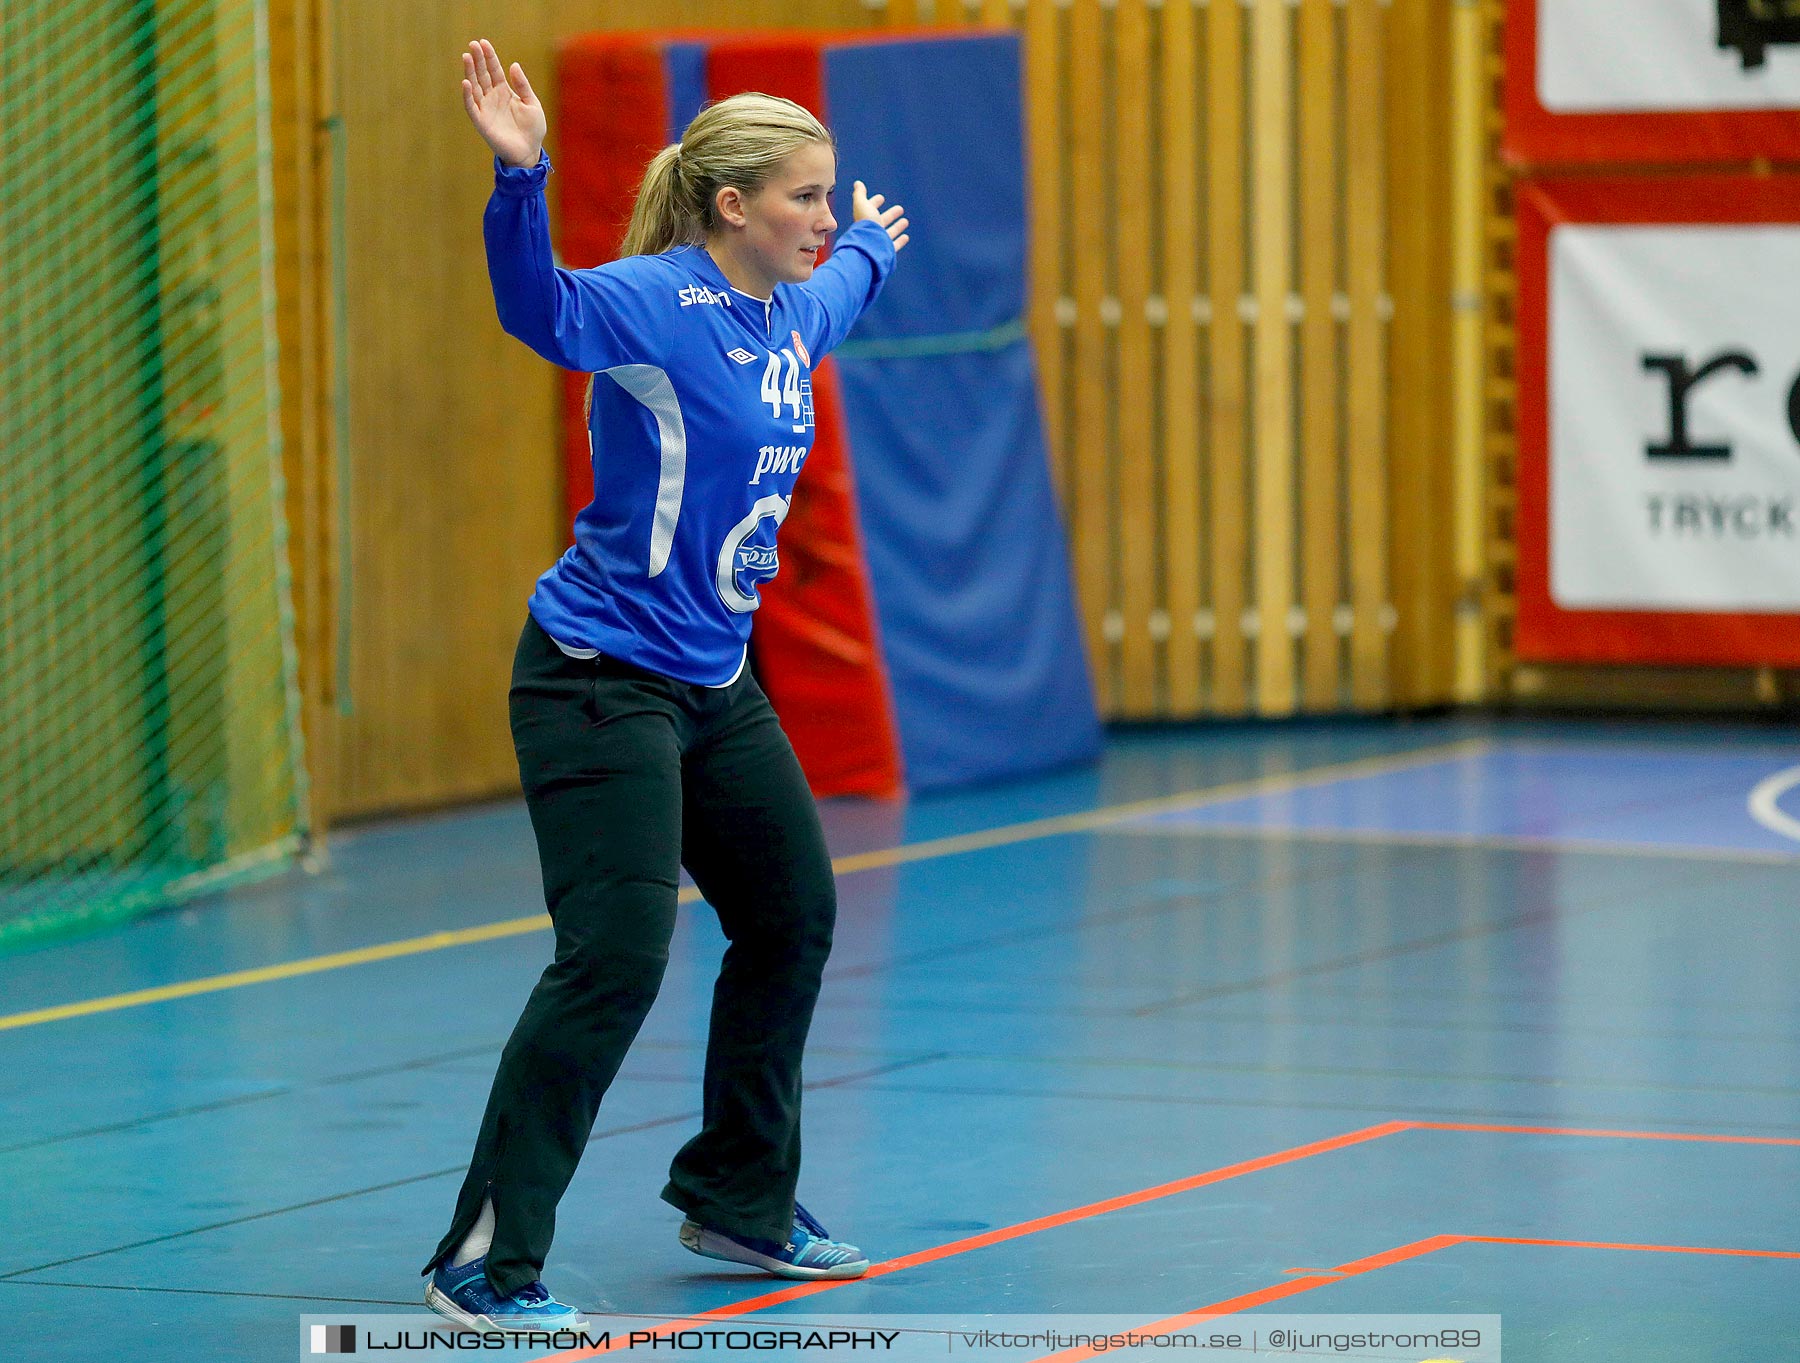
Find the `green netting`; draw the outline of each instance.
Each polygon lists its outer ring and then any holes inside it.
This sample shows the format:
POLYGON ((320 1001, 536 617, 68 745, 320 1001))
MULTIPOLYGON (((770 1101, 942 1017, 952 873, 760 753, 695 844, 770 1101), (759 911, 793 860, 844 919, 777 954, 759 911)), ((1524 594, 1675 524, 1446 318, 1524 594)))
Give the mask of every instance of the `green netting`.
POLYGON ((261 0, 0 0, 0 44, 9 72, 0 86, 0 182, 9 187, 0 240, 0 946, 135 915, 293 855, 303 834, 304 799, 279 475, 266 32, 261 0))

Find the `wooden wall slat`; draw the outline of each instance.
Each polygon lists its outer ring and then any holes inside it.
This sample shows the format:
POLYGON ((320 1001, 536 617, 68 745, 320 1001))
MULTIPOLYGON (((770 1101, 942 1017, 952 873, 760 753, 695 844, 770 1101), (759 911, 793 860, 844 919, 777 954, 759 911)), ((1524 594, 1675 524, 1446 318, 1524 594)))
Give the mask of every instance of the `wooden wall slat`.
MULTIPOLYGON (((339 363, 332 293, 336 251, 330 215, 333 100, 332 7, 323 0, 297 0, 302 83, 308 94, 295 132, 305 150, 306 197, 300 209, 301 372, 304 380, 297 397, 301 408, 302 460, 308 471, 298 579, 311 605, 310 643, 299 646, 304 710, 306 714, 309 776, 315 784, 314 805, 320 803, 318 792, 332 789, 335 672, 339 655, 336 635, 340 506, 335 488, 338 457, 333 381, 339 363), (312 680, 305 679, 310 654, 312 680)), ((315 841, 324 836, 324 820, 313 820, 315 841)))
MULTIPOLYGON (((285 513, 289 529, 287 548, 296 641, 308 639, 318 621, 317 594, 312 588, 318 518, 312 422, 305 391, 316 376, 315 319, 312 308, 310 251, 316 212, 315 177, 311 172, 311 55, 305 50, 306 0, 272 0, 267 9, 269 66, 271 185, 276 200, 292 204, 295 211, 273 214, 277 355, 285 513)), ((317 678, 301 673, 303 701, 301 719, 307 749, 319 741, 317 678)), ((311 665, 317 653, 306 649, 301 658, 311 665)))
POLYGON ((1487 17, 1478 3, 1457 6, 1451 15, 1452 165, 1452 294, 1455 316, 1452 324, 1451 405, 1455 475, 1451 503, 1455 510, 1454 697, 1458 703, 1475 704, 1486 698, 1492 625, 1480 607, 1488 577, 1485 547, 1488 516, 1483 394, 1490 314, 1481 304, 1482 277, 1487 248, 1485 227, 1492 82, 1485 77, 1487 17))
MULTIPOLYGON (((309 757, 316 810, 331 810, 339 784, 335 774, 336 730, 342 708, 339 679, 348 664, 343 636, 347 631, 341 566, 348 553, 341 470, 349 452, 341 447, 340 392, 349 361, 343 329, 346 318, 336 297, 336 279, 346 268, 335 219, 337 150, 342 143, 342 106, 338 96, 338 46, 336 6, 324 0, 311 0, 310 47, 316 66, 312 82, 315 117, 312 128, 313 164, 316 176, 316 246, 313 256, 313 306, 318 318, 315 343, 317 382, 309 404, 318 437, 316 509, 320 525, 310 533, 318 560, 316 574, 318 617, 314 632, 321 744, 309 757)), ((307 667, 303 643, 301 665, 307 667)))
POLYGON ((1345 152, 1348 164, 1345 212, 1348 295, 1348 464, 1351 601, 1354 613, 1351 634, 1352 703, 1359 708, 1379 708, 1389 703, 1389 556, 1385 314, 1386 196, 1387 179, 1383 119, 1383 7, 1378 0, 1347 0, 1345 152))
POLYGON ((1388 387, 1390 593, 1398 624, 1391 638, 1389 704, 1405 707, 1450 701, 1455 695, 1455 614, 1458 591, 1455 548, 1454 385, 1449 377, 1455 354, 1453 322, 1454 254, 1453 99, 1453 0, 1419 0, 1382 13, 1382 53, 1390 70, 1415 73, 1410 80, 1387 80, 1383 142, 1392 165, 1409 171, 1390 175, 1383 214, 1388 226, 1389 293, 1393 296, 1388 387))
POLYGON ((1163 437, 1164 595, 1170 630, 1166 654, 1167 713, 1184 718, 1202 713, 1199 643, 1195 633, 1202 577, 1201 490, 1201 450, 1198 330, 1194 310, 1199 291, 1200 191, 1194 6, 1186 2, 1162 5, 1162 78, 1160 83, 1163 171, 1163 186, 1158 207, 1162 216, 1162 291, 1166 315, 1162 330, 1164 371, 1163 437))
POLYGON ((1256 643, 1256 707, 1263 714, 1288 714, 1295 704, 1294 642, 1288 623, 1295 597, 1294 532, 1293 326, 1287 311, 1293 280, 1291 214, 1291 150, 1292 82, 1290 8, 1287 0, 1256 0, 1252 21, 1253 261, 1256 319, 1254 326, 1254 594, 1259 624, 1256 643))
POLYGON ((1207 337, 1208 483, 1211 536, 1210 607, 1212 620, 1210 710, 1223 715, 1243 713, 1248 702, 1246 642, 1241 619, 1246 602, 1247 486, 1245 343, 1239 308, 1245 285, 1243 150, 1242 10, 1237 3, 1214 3, 1207 6, 1207 56, 1203 87, 1208 91, 1207 153, 1207 280, 1211 319, 1207 337))
POLYGON ((1301 707, 1313 711, 1330 711, 1339 705, 1339 648, 1334 615, 1342 597, 1341 573, 1338 321, 1334 315, 1334 297, 1339 287, 1339 56, 1337 7, 1332 0, 1303 0, 1297 17, 1299 58, 1299 264, 1304 312, 1300 335, 1301 601, 1305 614, 1301 707))
MULTIPOLYGON (((1070 131, 1071 181, 1076 209, 1072 226, 1075 322, 1073 363, 1072 504, 1069 514, 1077 579, 1097 697, 1103 714, 1117 713, 1116 655, 1106 633, 1107 614, 1116 608, 1112 576, 1112 544, 1105 372, 1108 345, 1102 311, 1105 298, 1105 265, 1111 230, 1106 211, 1104 108, 1091 98, 1082 100, 1082 115, 1072 118, 1070 131)), ((1099 92, 1104 80, 1100 0, 1074 0, 1070 12, 1070 79, 1076 91, 1099 92)))
MULTIPOLYGON (((331 762, 335 744, 332 692, 335 661, 337 508, 333 493, 336 454, 330 384, 332 369, 329 132, 323 125, 329 114, 329 5, 320 0, 272 0, 268 8, 275 249, 275 278, 281 425, 288 528, 287 547, 302 700, 301 715, 312 806, 331 788, 331 762)), ((323 838, 324 824, 308 811, 315 842, 323 838)))
POLYGON ((1116 104, 1113 214, 1118 306, 1118 374, 1114 391, 1117 404, 1120 612, 1122 619, 1120 704, 1123 715, 1145 719, 1156 714, 1158 645, 1151 635, 1151 617, 1157 606, 1158 504, 1153 425, 1151 333, 1148 311, 1151 283, 1151 230, 1150 21, 1146 0, 1118 0, 1115 36, 1116 104))
POLYGON ((327 822, 316 814, 334 788, 333 772, 337 743, 338 622, 342 505, 338 499, 338 442, 335 380, 340 366, 333 281, 338 249, 331 228, 331 172, 336 112, 333 7, 322 0, 293 0, 297 97, 293 135, 297 149, 295 293, 299 315, 299 354, 292 361, 300 381, 291 392, 283 381, 284 430, 288 409, 296 406, 302 486, 295 566, 295 596, 305 600, 304 628, 297 638, 308 769, 313 805, 313 844, 323 844, 327 822))
POLYGON ((1057 6, 1049 0, 1034 0, 1025 13, 1022 39, 1029 145, 1027 149, 1030 196, 1030 327, 1038 367, 1043 418, 1052 474, 1059 498, 1066 508, 1070 494, 1067 466, 1067 433, 1064 428, 1065 334, 1058 316, 1058 300, 1064 295, 1063 260, 1065 221, 1061 195, 1067 172, 1064 160, 1065 135, 1057 6))
POLYGON ((1478 9, 1482 35, 1479 80, 1486 115, 1482 132, 1483 174, 1480 188, 1482 241, 1472 280, 1484 300, 1484 364, 1478 387, 1482 453, 1481 483, 1487 488, 1481 515, 1486 565, 1479 599, 1484 637, 1483 695, 1505 696, 1514 681, 1513 635, 1516 607, 1513 554, 1516 499, 1516 415, 1509 400, 1490 387, 1500 375, 1516 371, 1517 290, 1513 268, 1516 228, 1512 220, 1512 177, 1498 150, 1505 120, 1498 99, 1507 0, 1483 0, 1478 9))

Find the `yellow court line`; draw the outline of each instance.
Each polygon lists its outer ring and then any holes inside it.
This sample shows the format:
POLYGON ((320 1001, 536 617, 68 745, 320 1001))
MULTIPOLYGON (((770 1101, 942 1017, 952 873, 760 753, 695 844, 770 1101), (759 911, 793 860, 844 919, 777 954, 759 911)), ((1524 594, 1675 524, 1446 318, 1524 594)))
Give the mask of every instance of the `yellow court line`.
MULTIPOLYGON (((1254 795, 1275 794, 1320 784, 1399 771, 1489 751, 1491 744, 1485 739, 1470 739, 1394 755, 1359 759, 1072 814, 1042 818, 973 833, 940 838, 836 858, 833 873, 843 875, 1092 830, 1154 814, 1187 810, 1254 795)), ((216 992, 544 930, 551 926, 547 915, 540 913, 468 928, 442 931, 397 941, 1 1016, 0 1030, 10 1030, 216 992)), ((701 896, 690 886, 681 891, 680 902, 695 902, 701 896)))
POLYGON ((1254 778, 1221 786, 1121 804, 1072 815, 1054 816, 984 831, 915 843, 836 859, 832 865, 839 874, 935 858, 1075 832, 1084 832, 1157 814, 1187 811, 1252 796, 1279 794, 1323 784, 1396 772, 1490 752, 1493 744, 1478 737, 1395 755, 1358 759, 1293 772, 1254 778))

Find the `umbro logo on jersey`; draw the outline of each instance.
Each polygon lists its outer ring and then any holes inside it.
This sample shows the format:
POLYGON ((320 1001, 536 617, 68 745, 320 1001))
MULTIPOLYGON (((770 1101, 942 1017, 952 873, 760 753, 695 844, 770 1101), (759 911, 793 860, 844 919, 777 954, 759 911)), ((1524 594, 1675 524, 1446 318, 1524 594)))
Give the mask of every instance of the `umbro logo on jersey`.
POLYGON ((748 364, 756 360, 757 356, 741 348, 736 348, 726 352, 726 355, 740 365, 748 364))
POLYGON ((727 293, 714 291, 703 285, 690 285, 678 291, 678 297, 683 308, 696 304, 721 304, 730 307, 731 301, 727 293))

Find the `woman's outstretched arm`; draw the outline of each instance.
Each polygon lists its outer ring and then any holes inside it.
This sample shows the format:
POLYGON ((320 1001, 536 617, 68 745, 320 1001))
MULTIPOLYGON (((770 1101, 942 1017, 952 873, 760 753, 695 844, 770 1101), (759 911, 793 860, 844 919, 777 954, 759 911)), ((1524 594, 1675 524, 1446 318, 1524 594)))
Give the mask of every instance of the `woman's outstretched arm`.
POLYGON ((537 164, 547 130, 547 118, 520 65, 516 62, 508 69, 504 69, 491 42, 477 38, 462 55, 463 78, 461 84, 465 108, 476 129, 496 155, 506 165, 523 169, 537 164))
POLYGON ((498 318, 504 330, 550 362, 578 372, 598 372, 624 364, 661 362, 661 332, 650 297, 617 265, 579 271, 559 268, 553 260, 544 185, 550 168, 542 150, 548 119, 518 62, 504 69, 491 43, 476 39, 462 55, 464 107, 472 122, 497 159, 495 187, 484 216, 484 240, 498 318))
POLYGON ((853 224, 835 241, 832 254, 800 288, 819 302, 822 312, 818 331, 808 338, 815 362, 837 347, 879 293, 900 249, 907 244, 909 223, 900 204, 883 206, 884 195, 868 195, 863 181, 853 183, 853 224))

